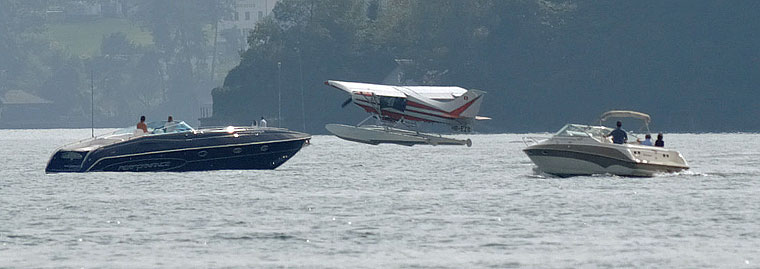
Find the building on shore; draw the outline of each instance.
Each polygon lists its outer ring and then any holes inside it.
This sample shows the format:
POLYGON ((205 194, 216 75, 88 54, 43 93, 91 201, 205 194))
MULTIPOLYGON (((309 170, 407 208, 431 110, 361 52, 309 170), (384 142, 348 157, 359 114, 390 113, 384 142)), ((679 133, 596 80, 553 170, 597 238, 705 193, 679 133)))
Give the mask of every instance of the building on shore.
POLYGON ((58 114, 54 113, 53 102, 21 90, 8 90, 0 96, 0 128, 44 128, 58 121, 58 114))
POLYGON ((240 44, 235 44, 238 49, 241 50, 247 48, 246 38, 255 27, 256 23, 264 19, 265 17, 270 15, 274 7, 279 0, 235 0, 232 13, 228 16, 225 16, 223 20, 218 23, 219 32, 228 31, 232 30, 236 31, 240 38, 227 41, 222 36, 221 42, 237 42, 240 44))

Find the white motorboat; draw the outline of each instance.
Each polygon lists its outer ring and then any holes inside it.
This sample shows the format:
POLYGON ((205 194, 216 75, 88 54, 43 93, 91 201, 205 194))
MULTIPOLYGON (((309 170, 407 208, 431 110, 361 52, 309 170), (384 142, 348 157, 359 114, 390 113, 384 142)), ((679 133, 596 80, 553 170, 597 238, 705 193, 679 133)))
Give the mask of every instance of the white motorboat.
MULTIPOLYGON (((523 150, 542 172, 559 176, 567 176, 601 174, 611 174, 623 176, 631 176, 648 177, 658 173, 678 172, 689 168, 687 162, 677 150, 651 146, 641 145, 635 141, 622 144, 613 144, 611 137, 606 136, 614 129, 601 125, 604 121, 610 118, 633 118, 642 120, 648 134, 648 125, 651 119, 648 114, 632 111, 622 111, 616 110, 602 114, 599 125, 567 124, 550 138, 541 140, 533 138, 523 138, 528 146, 523 150)), ((629 133, 629 138, 635 138, 635 134, 629 133)))

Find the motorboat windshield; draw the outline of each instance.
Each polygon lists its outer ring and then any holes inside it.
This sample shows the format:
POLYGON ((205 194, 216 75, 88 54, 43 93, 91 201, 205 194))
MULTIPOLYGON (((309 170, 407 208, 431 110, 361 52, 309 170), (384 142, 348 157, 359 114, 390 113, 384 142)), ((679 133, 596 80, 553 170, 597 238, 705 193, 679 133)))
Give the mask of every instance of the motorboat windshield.
MULTIPOLYGON (((170 122, 161 121, 152 122, 146 123, 149 132, 144 135, 160 134, 173 133, 188 132, 195 131, 192 127, 183 121, 174 121, 170 122)), ((136 133, 135 131, 137 130, 135 126, 131 126, 129 127, 121 128, 106 136, 123 135, 132 135, 136 133)))
MULTIPOLYGON (((609 127, 577 124, 567 124, 557 132, 554 136, 559 137, 590 137, 602 142, 608 143, 612 143, 611 139, 607 136, 615 129, 609 127)), ((629 141, 637 140, 641 138, 635 133, 631 132, 627 132, 629 137, 629 141)))
POLYGON ((173 121, 171 122, 152 122, 147 124, 149 132, 152 134, 175 133, 194 131, 194 129, 183 121, 173 121))
POLYGON ((567 124, 556 133, 555 136, 562 137, 590 137, 595 138, 601 141, 608 134, 614 129, 602 126, 593 126, 577 124, 567 124))

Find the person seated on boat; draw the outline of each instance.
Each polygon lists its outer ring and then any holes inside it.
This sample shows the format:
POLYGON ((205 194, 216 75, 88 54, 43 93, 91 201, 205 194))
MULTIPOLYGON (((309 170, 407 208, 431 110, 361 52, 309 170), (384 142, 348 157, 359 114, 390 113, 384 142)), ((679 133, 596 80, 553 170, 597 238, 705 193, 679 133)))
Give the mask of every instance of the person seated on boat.
POLYGON ((657 140, 656 140, 654 145, 657 147, 664 147, 663 133, 658 133, 657 140))
POLYGON ((641 141, 639 141, 638 140, 639 144, 649 146, 653 146, 653 144, 651 140, 651 136, 650 134, 646 134, 645 136, 645 140, 641 141))
POLYGON ((622 122, 618 120, 616 124, 617 128, 604 137, 607 137, 612 136, 613 143, 618 144, 625 144, 627 141, 627 135, 626 131, 622 129, 622 122))
POLYGON ((166 133, 170 133, 176 131, 176 127, 177 123, 173 121, 173 117, 170 115, 169 114, 167 121, 167 122, 164 126, 164 132, 166 133))
POLYGON ((265 120, 263 116, 262 115, 259 126, 262 127, 267 127, 267 121, 265 120))
POLYGON ((136 128, 143 131, 143 133, 148 133, 148 131, 147 126, 145 122, 146 118, 145 116, 141 116, 140 121, 137 125, 136 128))

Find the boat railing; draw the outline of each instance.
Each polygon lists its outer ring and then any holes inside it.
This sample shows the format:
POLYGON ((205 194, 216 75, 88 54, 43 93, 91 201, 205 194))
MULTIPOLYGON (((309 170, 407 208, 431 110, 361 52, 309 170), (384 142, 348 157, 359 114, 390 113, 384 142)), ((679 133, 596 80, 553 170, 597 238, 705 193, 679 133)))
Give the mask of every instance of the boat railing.
POLYGON ((544 140, 549 139, 546 137, 540 137, 529 136, 525 137, 522 137, 522 142, 527 146, 529 146, 537 144, 544 140))

